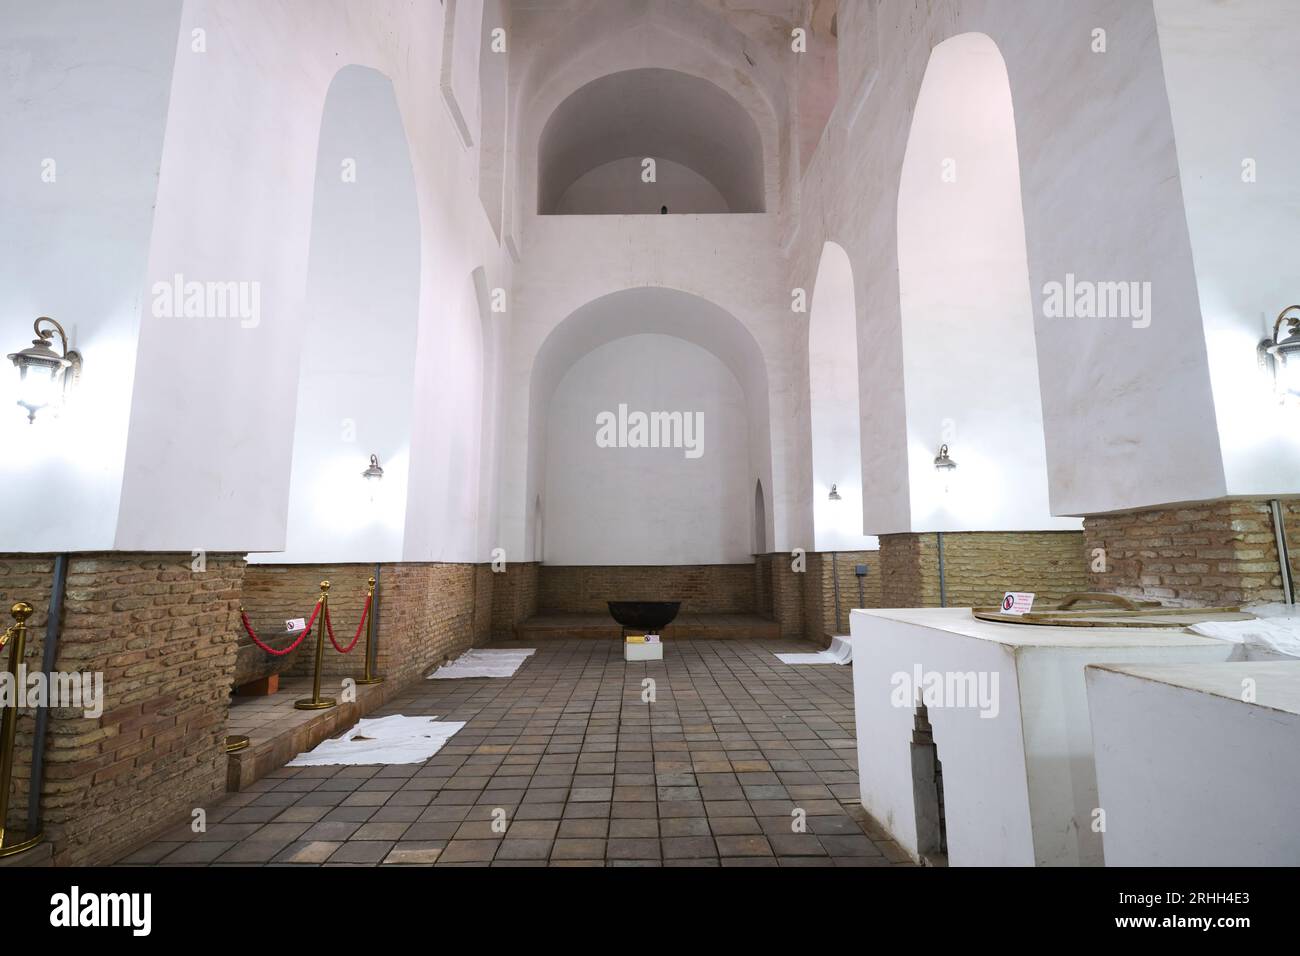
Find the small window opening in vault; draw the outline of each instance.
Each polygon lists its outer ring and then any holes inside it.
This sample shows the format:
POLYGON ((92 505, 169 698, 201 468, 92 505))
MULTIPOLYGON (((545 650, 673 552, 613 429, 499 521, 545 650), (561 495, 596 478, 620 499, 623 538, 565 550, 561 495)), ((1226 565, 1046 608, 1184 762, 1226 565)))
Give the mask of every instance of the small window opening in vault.
POLYGON ((918 701, 915 714, 911 748, 918 857, 930 865, 946 866, 948 850, 942 772, 942 765, 939 759, 927 708, 918 701))

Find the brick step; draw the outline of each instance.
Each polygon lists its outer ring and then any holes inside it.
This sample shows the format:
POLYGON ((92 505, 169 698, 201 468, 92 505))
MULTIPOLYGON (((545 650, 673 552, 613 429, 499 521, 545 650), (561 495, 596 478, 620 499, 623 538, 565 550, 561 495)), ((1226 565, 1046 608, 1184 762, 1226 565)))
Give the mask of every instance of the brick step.
MULTIPOLYGON (((777 622, 757 615, 733 614, 681 614, 673 623, 663 629, 661 636, 665 641, 683 640, 780 639, 780 631, 777 622)), ((541 614, 514 626, 516 639, 524 642, 558 639, 620 639, 622 628, 607 615, 593 614, 541 614)))

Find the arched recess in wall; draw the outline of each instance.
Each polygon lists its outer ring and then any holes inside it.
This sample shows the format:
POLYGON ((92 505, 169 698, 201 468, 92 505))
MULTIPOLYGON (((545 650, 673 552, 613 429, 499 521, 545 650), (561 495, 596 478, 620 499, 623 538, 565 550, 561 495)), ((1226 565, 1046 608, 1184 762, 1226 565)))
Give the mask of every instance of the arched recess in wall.
POLYGON ((808 360, 813 468, 813 509, 815 550, 819 552, 877 549, 877 539, 863 535, 863 500, 860 429, 857 317, 852 266, 845 250, 833 241, 825 243, 814 287, 809 326, 808 360), (833 487, 839 499, 830 498, 833 487))
MULTIPOLYGON (((530 383, 528 502, 540 495, 546 520, 544 560, 549 564, 590 565, 732 564, 748 562, 753 551, 753 491, 756 481, 771 481, 771 449, 767 375, 760 349, 742 322, 700 297, 665 288, 640 288, 607 295, 577 310, 554 329, 538 351, 530 383)), ((528 531, 535 550, 538 528, 528 531)))
POLYGON ((504 201, 504 176, 509 48, 506 31, 507 25, 503 0, 484 0, 482 12, 481 40, 479 66, 480 116, 479 155, 479 194, 482 205, 497 238, 501 238, 504 201))
POLYGON ((666 208, 670 214, 759 213, 766 209, 763 144, 754 119, 732 96, 708 80, 674 70, 643 68, 612 73, 584 85, 561 103, 548 120, 540 136, 538 162, 538 213, 543 214, 657 214, 666 208))
POLYGON ((949 39, 934 49, 918 97, 902 171, 898 202, 898 254, 907 416, 912 531, 1078 529, 1079 521, 1050 517, 1046 461, 1013 102, 1006 66, 992 38, 973 32, 949 39), (947 444, 958 469, 941 474, 932 464, 942 444, 947 444))
POLYGON ((761 480, 755 482, 754 509, 754 554, 761 555, 767 553, 767 511, 765 498, 761 480))
POLYGON ((400 560, 406 500, 420 281, 420 227, 415 183, 405 131, 391 82, 379 71, 359 66, 341 68, 331 83, 323 110, 318 151, 307 284, 305 328, 300 356, 285 553, 265 556, 279 563, 363 562, 400 560), (380 482, 361 477, 373 453, 385 471, 380 482))

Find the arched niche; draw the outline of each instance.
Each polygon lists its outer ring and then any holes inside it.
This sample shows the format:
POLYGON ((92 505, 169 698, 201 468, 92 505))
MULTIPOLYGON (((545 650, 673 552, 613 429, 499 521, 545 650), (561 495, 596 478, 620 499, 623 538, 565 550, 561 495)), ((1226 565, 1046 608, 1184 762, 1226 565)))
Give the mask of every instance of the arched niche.
POLYGON ((362 562, 400 560, 406 499, 420 284, 420 228, 415 184, 406 137, 391 82, 381 72, 350 65, 338 71, 330 86, 323 110, 318 151, 307 282, 306 326, 300 359, 285 553, 266 556, 278 563, 339 561, 362 562), (381 481, 361 477, 373 453, 385 471, 381 481))
MULTIPOLYGON (((736 563, 749 560, 752 546, 752 504, 755 481, 771 481, 771 447, 767 373, 759 346, 745 326, 726 311, 697 296, 667 288, 639 288, 606 295, 578 309, 553 330, 538 350, 530 378, 527 503, 541 496, 546 523, 545 561, 596 564, 736 563), (620 415, 619 404, 630 412, 704 413, 703 456, 688 457, 686 448, 599 447, 597 414, 620 415), (574 524, 585 523, 585 532, 610 538, 575 547, 574 524), (581 482, 584 494, 556 488, 556 482, 581 482), (568 417, 556 423, 556 408, 568 417)), ((528 553, 535 553, 539 528, 527 528, 528 553)))
POLYGON ((613 73, 587 83, 564 100, 549 117, 540 137, 538 155, 538 212, 542 214, 653 214, 666 207, 670 213, 760 213, 766 210, 763 144, 753 117, 733 97, 709 80, 674 70, 643 68, 613 73), (653 170, 647 172, 646 160, 653 160, 653 170))
POLYGON ((862 450, 860 432, 857 317, 852 266, 845 250, 833 241, 825 243, 813 295, 809 325, 808 364, 813 462, 813 508, 815 551, 866 551, 878 547, 878 540, 863 534, 862 450), (839 498, 830 498, 833 488, 839 498))
POLYGON ((693 565, 745 563, 751 556, 748 491, 752 479, 749 444, 749 411, 742 386, 723 360, 705 348, 676 336, 642 332, 598 345, 567 368, 546 406, 546 465, 542 494, 545 528, 543 560, 552 565, 693 565))
POLYGON ((972 32, 951 38, 934 48, 917 101, 904 160, 898 200, 898 256, 907 418, 912 531, 1025 530, 1080 527, 1077 520, 1051 517, 1019 167, 1014 109, 1006 65, 992 38, 972 32), (954 472, 938 472, 933 461, 944 443, 958 466, 954 472))

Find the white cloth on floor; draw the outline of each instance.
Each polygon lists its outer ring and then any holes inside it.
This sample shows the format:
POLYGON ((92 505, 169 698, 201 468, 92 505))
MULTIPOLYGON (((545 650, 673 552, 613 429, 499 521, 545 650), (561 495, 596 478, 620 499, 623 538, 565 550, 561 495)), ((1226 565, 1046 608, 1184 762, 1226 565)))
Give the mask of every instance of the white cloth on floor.
POLYGON ((336 765, 406 764, 421 763, 437 753, 466 723, 455 721, 441 722, 433 717, 410 717, 394 715, 375 719, 362 719, 341 737, 322 741, 313 751, 299 755, 288 763, 292 767, 336 765))
POLYGON ((534 648, 518 649, 487 649, 477 648, 471 650, 428 675, 428 679, 457 679, 486 677, 490 678, 511 677, 530 655, 536 653, 534 648))
POLYGON ((790 665, 825 664, 845 665, 852 662, 852 647, 850 639, 846 637, 834 637, 831 646, 828 650, 815 653, 797 653, 775 654, 784 663, 790 665))
POLYGON ((1300 616, 1295 608, 1282 605, 1266 605, 1247 609, 1258 616, 1256 620, 1219 622, 1204 622, 1188 627, 1193 633, 1265 650, 1271 653, 1300 659, 1300 616))

